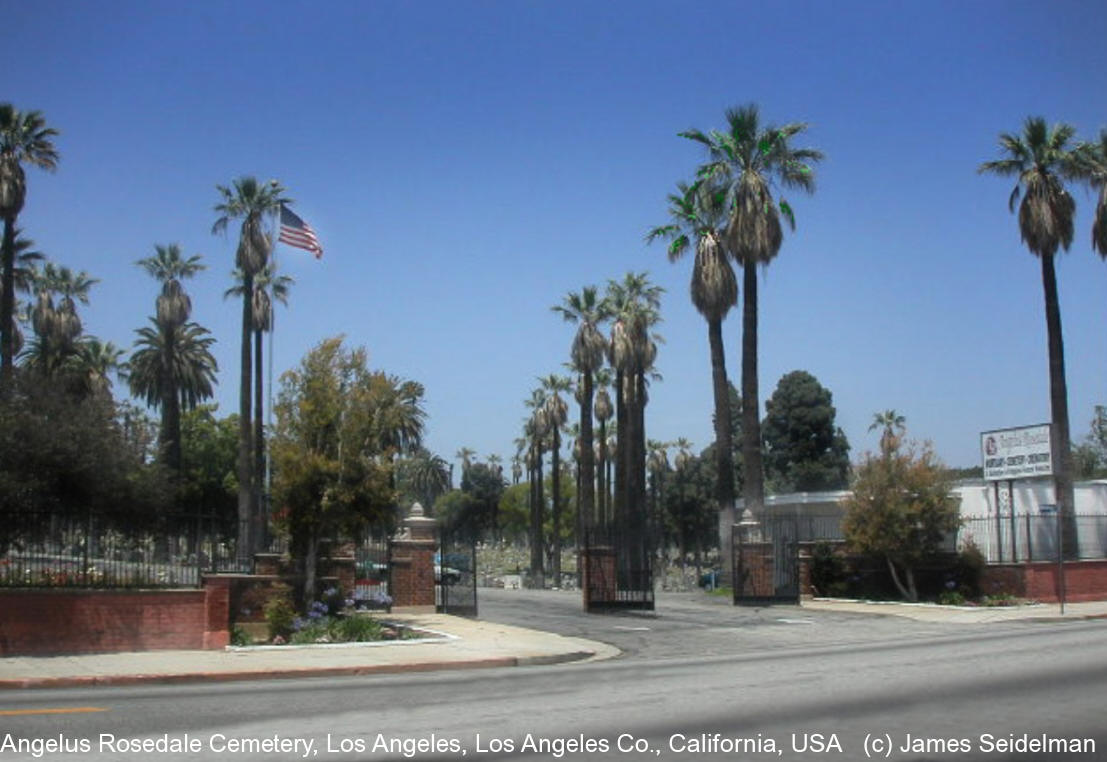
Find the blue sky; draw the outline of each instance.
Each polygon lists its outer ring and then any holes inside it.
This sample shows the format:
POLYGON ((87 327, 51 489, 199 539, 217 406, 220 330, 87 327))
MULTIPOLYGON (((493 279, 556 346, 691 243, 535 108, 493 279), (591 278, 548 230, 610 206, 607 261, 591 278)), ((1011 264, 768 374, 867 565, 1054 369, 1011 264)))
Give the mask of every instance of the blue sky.
MULTIPOLYGON (((239 307, 224 298, 235 240, 210 234, 217 185, 246 174, 281 180, 327 248, 322 262, 283 246, 276 252, 281 269, 296 279, 289 306, 276 316, 275 368, 288 370, 319 340, 339 333, 369 350, 371 365, 425 384, 429 448, 450 459, 461 445, 510 458, 535 378, 562 370, 574 330, 548 309, 570 291, 644 269, 666 289, 658 366, 665 379, 651 390, 646 432, 654 439, 690 438, 699 449, 711 441, 711 395, 706 326, 687 298, 691 261, 668 264, 663 246, 643 243, 647 228, 665 221, 665 195, 704 158, 678 131, 722 126, 725 107, 756 101, 769 122, 806 121, 812 125, 801 143, 825 151, 814 196, 790 198, 799 224, 760 281, 760 377, 763 402, 786 372, 805 368, 830 389, 855 457, 877 445, 868 428, 874 412, 892 407, 952 465, 979 465, 979 431, 1049 421, 1048 381, 1040 267, 1020 242, 1015 218, 1006 211, 1010 182, 976 175, 978 163, 997 157, 996 134, 1017 129, 1028 114, 1071 123, 1088 139, 1107 126, 1103 95, 1107 6, 1099 2, 805 3, 516 2, 322 3, 5 2, 1 100, 39 111, 60 131, 58 172, 29 171, 28 201, 19 223, 51 258, 101 279, 82 314, 88 331, 127 348, 153 308, 157 286, 133 263, 166 242, 203 255, 209 268, 188 284, 197 320, 217 336, 221 411, 236 410, 239 307)), ((1077 241, 1058 263, 1074 439, 1086 434, 1094 405, 1107 402, 1107 266, 1089 248, 1093 196, 1078 188, 1077 241)), ((741 325, 736 311, 724 325, 731 378, 739 377, 741 325)))

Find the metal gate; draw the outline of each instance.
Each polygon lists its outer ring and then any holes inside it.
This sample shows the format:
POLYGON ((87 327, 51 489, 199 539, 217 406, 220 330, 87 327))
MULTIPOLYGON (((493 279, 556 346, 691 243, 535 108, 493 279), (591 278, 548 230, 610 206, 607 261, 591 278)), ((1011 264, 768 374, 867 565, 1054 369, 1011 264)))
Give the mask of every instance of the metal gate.
POLYGON ((653 610, 655 606, 651 557, 646 541, 647 535, 644 530, 640 533, 620 531, 612 524, 585 527, 580 563, 585 609, 590 612, 609 610, 653 610))
POLYGON ((799 545, 799 520, 792 517, 770 517, 755 523, 736 524, 732 528, 732 536, 734 567, 734 605, 763 605, 775 603, 799 604, 800 588, 798 555, 799 545))
POLYGON ((353 597, 356 606, 362 609, 390 611, 392 602, 391 571, 391 545, 388 531, 385 529, 367 530, 355 550, 355 579, 353 597))
POLYGON ((439 551, 434 558, 436 612, 476 618, 478 612, 477 587, 476 537, 472 532, 453 530, 443 527, 439 534, 439 551))

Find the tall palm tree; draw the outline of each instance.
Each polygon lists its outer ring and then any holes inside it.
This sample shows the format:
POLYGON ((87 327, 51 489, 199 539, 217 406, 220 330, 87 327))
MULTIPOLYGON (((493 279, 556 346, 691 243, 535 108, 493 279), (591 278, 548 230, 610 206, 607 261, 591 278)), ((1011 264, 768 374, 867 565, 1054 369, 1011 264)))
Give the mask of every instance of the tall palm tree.
POLYGON ((477 454, 476 450, 463 445, 454 455, 461 461, 461 478, 464 480, 472 463, 472 458, 477 454))
POLYGON ((1072 476, 1072 462, 1062 328, 1054 262, 1058 249, 1068 250, 1073 239, 1075 203, 1062 181, 1083 175, 1078 152, 1071 144, 1076 131, 1072 126, 1061 123, 1050 128, 1042 117, 1031 116, 1025 120, 1021 134, 1000 133, 999 144, 1003 158, 981 164, 977 172, 1017 179, 1009 198, 1009 209, 1013 213, 1018 203, 1018 224, 1022 240, 1040 261, 1045 305, 1048 346, 1055 489, 1062 519, 1063 541, 1066 551, 1075 552, 1076 533, 1072 476))
POLYGON ((608 391, 613 379, 609 368, 601 368, 594 373, 594 383, 596 387, 594 406, 594 411, 599 427, 596 439, 596 474, 598 502, 597 500, 597 523, 603 525, 610 521, 609 502, 609 483, 607 477, 608 449, 608 441, 607 423, 614 414, 614 408, 608 391))
POLYGON ((870 432, 878 430, 882 431, 880 442, 881 452, 886 456, 890 456, 897 448, 906 429, 905 424, 905 417, 899 414, 893 409, 888 409, 881 413, 875 413, 872 423, 868 429, 870 432))
POLYGON ((180 441, 181 396, 174 385, 173 368, 176 363, 174 342, 181 333, 180 329, 191 317, 191 301, 181 282, 205 268, 199 255, 183 258, 179 245, 172 244, 165 246, 155 244, 155 255, 140 260, 136 263, 161 284, 161 291, 156 299, 154 325, 161 334, 160 346, 164 353, 159 359, 164 378, 159 382, 163 397, 157 405, 161 414, 161 427, 159 431, 159 447, 163 461, 174 473, 179 473, 181 462, 180 441))
MULTIPOLYGON (((254 370, 253 375, 254 406, 253 411, 253 439, 252 444, 255 482, 259 495, 265 493, 264 503, 267 509, 266 461, 267 457, 264 427, 264 396, 263 337, 265 333, 272 333, 274 325, 273 300, 287 306, 288 293, 294 281, 290 276, 278 275, 275 261, 269 261, 254 277, 251 305, 254 348, 253 353, 254 370)), ((224 298, 233 296, 242 298, 245 292, 245 277, 243 271, 237 268, 231 273, 236 285, 224 292, 224 298)), ((261 531, 265 532, 268 528, 267 511, 266 520, 261 523, 261 531)))
POLYGON ((26 197, 26 180, 23 164, 29 164, 52 172, 56 167, 59 157, 52 140, 58 133, 55 129, 48 127, 40 111, 19 112, 11 103, 1 103, 0 108, 0 215, 3 219, 3 236, 0 251, 0 366, 0 394, 10 389, 16 351, 13 327, 15 308, 15 258, 16 220, 24 205, 26 197))
POLYGON ((552 574, 555 586, 559 587, 561 579, 561 515, 562 511, 560 482, 561 472, 560 460, 562 443, 561 432, 567 420, 568 404, 560 394, 571 391, 572 386, 569 378, 554 374, 550 374, 539 380, 545 395, 544 405, 545 421, 550 444, 552 481, 552 517, 553 525, 552 548, 553 557, 552 574))
POLYGON ((773 184, 812 193, 815 187, 815 176, 811 165, 824 157, 820 151, 808 148, 794 149, 788 141, 808 128, 806 123, 790 123, 779 127, 761 124, 758 107, 753 103, 726 111, 727 130, 705 133, 693 129, 679 135, 703 144, 710 159, 697 170, 698 179, 724 189, 728 218, 724 239, 728 252, 743 269, 742 411, 743 427, 744 503, 747 511, 760 515, 764 500, 764 479, 761 452, 757 358, 757 266, 768 264, 779 252, 783 238, 781 215, 794 230, 795 222, 793 211, 785 198, 773 199, 773 184))
POLYGON ((421 448, 412 457, 403 463, 403 468, 407 489, 423 506, 431 507, 439 496, 447 492, 450 488, 449 466, 443 458, 421 448))
POLYGON ((1092 248, 1107 260, 1107 129, 1101 131, 1098 142, 1082 146, 1081 157, 1084 175, 1093 189, 1097 189, 1099 193, 1092 230, 1092 248))
MULTIPOLYGON (((16 229, 14 234, 13 275, 13 286, 16 293, 30 293, 32 289, 34 273, 38 263, 43 261, 45 257, 42 253, 34 249, 35 243, 22 235, 20 230, 16 229)), ((20 316, 20 307, 19 302, 16 297, 13 301, 13 312, 11 318, 11 329, 14 355, 18 355, 23 348, 23 338, 19 325, 19 321, 26 318, 20 316)))
POLYGON ((213 233, 224 233, 232 220, 242 220, 235 262, 236 268, 242 272, 242 287, 241 374, 239 402, 238 504, 240 535, 237 546, 239 561, 244 562, 249 559, 261 534, 260 527, 252 528, 251 524, 260 524, 260 487, 254 478, 253 435, 251 419, 253 304, 253 279, 267 264, 273 241, 263 230, 265 217, 279 213, 280 205, 290 203, 282 186, 275 180, 260 184, 255 177, 244 176, 234 180, 231 186, 215 186, 222 199, 213 209, 220 215, 213 226, 213 233))
POLYGON ((730 530, 735 520, 735 489, 728 378, 726 369, 722 325, 731 308, 737 304, 738 294, 737 280, 722 241, 727 220, 726 192, 708 182, 700 182, 694 188, 679 182, 676 193, 669 196, 670 224, 653 228, 646 237, 649 242, 661 238, 669 241, 668 254, 670 262, 676 262, 694 245, 695 251, 690 288, 692 302, 707 322, 713 386, 716 471, 715 495, 719 508, 718 530, 724 569, 730 569, 730 530))
POLYGON ((565 296, 563 303, 551 308, 567 321, 578 326, 571 348, 572 367, 580 374, 581 380, 578 392, 580 411, 579 427, 580 431, 580 491, 578 496, 581 514, 589 524, 595 522, 595 462, 593 442, 593 415, 594 375, 604 365, 606 340, 598 327, 607 317, 606 304, 599 298, 596 286, 586 286, 579 292, 572 292, 565 296))
POLYGON ((650 330, 660 319, 660 299, 663 289, 650 283, 646 273, 627 273, 622 281, 609 281, 606 298, 613 317, 613 322, 608 350, 610 362, 616 373, 616 413, 618 452, 615 471, 614 513, 617 523, 632 518, 636 526, 644 509, 646 441, 644 427, 644 410, 646 403, 646 377, 652 369, 657 352, 656 337, 650 330))
POLYGON ((523 403, 532 411, 524 423, 524 438, 527 442, 527 463, 530 485, 530 546, 531 554, 528 578, 532 587, 544 588, 544 519, 543 460, 544 442, 548 433, 547 415, 545 407, 545 393, 541 388, 532 390, 531 397, 523 403))

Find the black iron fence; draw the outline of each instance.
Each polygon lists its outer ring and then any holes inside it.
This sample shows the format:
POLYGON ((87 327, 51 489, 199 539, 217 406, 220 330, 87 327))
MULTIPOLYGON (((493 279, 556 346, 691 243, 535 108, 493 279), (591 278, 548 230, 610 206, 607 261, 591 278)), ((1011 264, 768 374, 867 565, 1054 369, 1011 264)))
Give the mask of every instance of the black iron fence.
MULTIPOLYGON (((965 518, 957 542, 962 547, 971 540, 989 563, 1015 563, 1027 561, 1052 561, 1057 559, 1060 540, 1058 514, 1022 514, 965 518)), ((1081 515, 1074 516, 1076 547, 1066 549, 1065 557, 1086 560, 1107 558, 1107 515, 1081 515)))
POLYGON ((101 515, 92 513, 54 513, 21 511, 0 513, 0 587, 94 587, 98 588, 181 587, 199 586, 204 573, 250 571, 251 558, 242 560, 236 552, 237 523, 199 514, 130 515, 126 514, 101 515))

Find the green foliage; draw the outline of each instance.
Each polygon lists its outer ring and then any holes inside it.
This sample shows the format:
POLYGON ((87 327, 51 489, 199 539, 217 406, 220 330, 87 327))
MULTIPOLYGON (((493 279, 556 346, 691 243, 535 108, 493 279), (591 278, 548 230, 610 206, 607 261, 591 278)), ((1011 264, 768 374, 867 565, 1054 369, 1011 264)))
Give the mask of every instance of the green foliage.
POLYGON ((333 533, 355 534, 370 524, 389 527, 395 522, 393 475, 393 457, 418 448, 424 415, 421 405, 422 386, 368 369, 365 349, 345 350, 340 337, 324 340, 306 355, 298 368, 283 374, 276 410, 277 421, 271 444, 275 476, 273 489, 279 525, 292 536, 294 553, 303 561, 306 590, 310 596, 314 581, 314 561, 320 539, 333 533))
POLYGON ((468 499, 463 513, 454 517, 455 521, 460 521, 454 526, 467 528, 475 533, 496 528, 499 504, 505 488, 503 478, 497 470, 484 463, 475 463, 465 470, 460 487, 468 499))
POLYGON ((528 504, 530 484, 525 482, 507 487, 503 492, 500 499, 498 510, 498 529, 502 538, 506 541, 512 543, 520 543, 526 540, 530 521, 528 504))
POLYGON ((185 510, 211 514, 231 524, 235 519, 237 508, 236 498, 237 488, 236 464, 238 420, 236 414, 218 420, 215 416, 218 408, 214 405, 203 405, 183 414, 181 419, 182 465, 178 483, 179 502, 185 510))
POLYGON ((966 604, 966 598, 959 590, 953 590, 951 591, 945 591, 940 594, 937 600, 938 604, 942 605, 961 606, 966 604))
POLYGON ((765 446, 764 467, 771 489, 776 492, 812 491, 842 489, 847 485, 849 470, 849 445, 842 430, 835 425, 835 410, 830 392, 812 375, 804 371, 794 371, 782 377, 766 404, 766 416, 762 424, 762 434, 765 446))
POLYGON ((276 589, 264 606, 263 610, 268 628, 268 636, 271 641, 277 638, 287 639, 291 635, 296 614, 290 595, 290 590, 286 585, 276 589))
MULTIPOLYGON (((144 454, 137 440, 129 441, 116 419, 116 409, 110 399, 99 396, 83 397, 72 393, 62 385, 17 368, 10 397, 0 400, 0 512, 14 511, 122 515, 155 515, 169 507, 170 489, 163 470, 144 462, 144 454)), ((0 521, 0 547, 4 544, 4 522, 0 521)))
POLYGON ((951 494, 951 484, 946 471, 929 446, 910 447, 905 451, 893 447, 878 456, 868 455, 856 471, 852 494, 845 500, 846 514, 843 527, 847 541, 855 552, 884 559, 898 588, 907 599, 917 600, 913 569, 921 563, 936 556, 946 535, 956 530, 960 524, 957 501, 951 494))
POLYGON ((232 626, 230 637, 230 644, 233 646, 248 646, 252 644, 252 639, 244 628, 238 625, 232 626))
POLYGON ((839 597, 845 594, 847 587, 846 579, 847 575, 847 561, 840 553, 836 552, 834 545, 826 542, 817 542, 813 548, 812 561, 811 581, 817 595, 831 597, 839 597))

